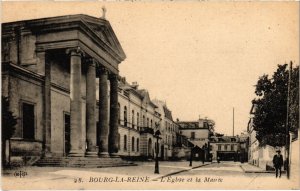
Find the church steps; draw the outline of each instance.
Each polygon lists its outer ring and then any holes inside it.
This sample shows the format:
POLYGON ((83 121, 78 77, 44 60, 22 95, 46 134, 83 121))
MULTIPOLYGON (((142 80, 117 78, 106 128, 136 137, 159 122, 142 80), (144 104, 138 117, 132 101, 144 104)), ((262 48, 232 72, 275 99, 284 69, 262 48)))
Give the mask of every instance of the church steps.
POLYGON ((73 167, 94 168, 110 167, 123 166, 134 166, 135 164, 126 161, 121 159, 122 158, 100 158, 80 157, 60 157, 62 158, 55 157, 51 157, 53 158, 47 157, 49 158, 43 158, 37 161, 34 165, 35 166, 42 166, 65 167, 73 167))

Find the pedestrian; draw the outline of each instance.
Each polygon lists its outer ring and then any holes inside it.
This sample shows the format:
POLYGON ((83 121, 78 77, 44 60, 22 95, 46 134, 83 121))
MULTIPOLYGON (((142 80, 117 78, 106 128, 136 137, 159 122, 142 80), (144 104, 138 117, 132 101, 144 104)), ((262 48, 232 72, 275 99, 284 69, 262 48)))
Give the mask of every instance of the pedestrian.
POLYGON ((279 172, 279 179, 281 176, 281 168, 283 164, 283 156, 281 155, 281 151, 279 150, 275 151, 278 153, 274 155, 273 159, 273 163, 276 173, 276 179, 278 176, 278 170, 279 172))

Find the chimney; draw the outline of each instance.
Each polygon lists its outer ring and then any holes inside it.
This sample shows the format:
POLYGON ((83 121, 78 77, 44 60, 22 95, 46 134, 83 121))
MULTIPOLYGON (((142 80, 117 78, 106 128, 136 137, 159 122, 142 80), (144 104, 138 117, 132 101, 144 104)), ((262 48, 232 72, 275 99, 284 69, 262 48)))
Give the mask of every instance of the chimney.
POLYGON ((139 85, 138 84, 136 81, 134 82, 132 82, 132 89, 133 87, 136 91, 137 90, 139 85))

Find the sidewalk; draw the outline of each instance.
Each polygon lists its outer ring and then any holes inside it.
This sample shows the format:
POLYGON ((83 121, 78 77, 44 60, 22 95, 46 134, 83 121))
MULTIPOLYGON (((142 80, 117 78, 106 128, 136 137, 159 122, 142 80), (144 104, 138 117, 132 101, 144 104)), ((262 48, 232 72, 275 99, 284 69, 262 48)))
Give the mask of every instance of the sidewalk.
MULTIPOLYGON (((241 169, 246 173, 275 173, 275 171, 266 170, 261 168, 248 163, 244 163, 240 165, 241 169)), ((281 172, 284 173, 284 171, 281 172)))
POLYGON ((131 187, 125 187, 132 189, 131 184, 122 182, 117 184, 107 181, 103 181, 103 179, 109 180, 118 177, 118 179, 135 180, 138 178, 148 179, 150 182, 138 182, 134 184, 137 188, 144 189, 148 188, 146 185, 150 188, 154 188, 156 184, 160 183, 159 179, 177 174, 181 172, 185 172, 203 166, 211 164, 212 163, 202 163, 194 161, 191 168, 188 161, 177 162, 161 161, 159 163, 159 170, 160 174, 154 174, 154 170, 155 162, 138 162, 138 166, 131 166, 107 168, 75 168, 53 167, 38 167, 32 166, 15 169, 5 170, 4 175, 2 178, 3 187, 5 190, 26 188, 32 190, 39 189, 37 190, 46 189, 62 189, 66 188, 71 189, 93 189, 103 187, 111 189, 119 189, 126 185, 131 187), (26 176, 22 177, 15 176, 15 172, 26 172, 26 176), (158 181, 154 184, 151 184, 152 181, 158 181))
POLYGON ((159 176, 151 180, 155 181, 159 180, 159 179, 174 175, 184 172, 190 171, 190 170, 198 168, 211 164, 211 162, 205 162, 204 165, 201 161, 201 163, 194 164, 196 163, 194 161, 193 163, 194 165, 191 167, 186 167, 182 170, 173 171, 173 172, 171 171, 162 176, 159 176))
POLYGON ((159 174, 154 174, 154 172, 155 162, 134 162, 139 165, 137 166, 136 170, 136 172, 138 168, 144 169, 141 171, 143 175, 147 175, 147 176, 151 177, 151 180, 157 180, 161 178, 171 176, 179 173, 188 171, 192 169, 198 168, 202 166, 205 166, 211 164, 210 162, 205 162, 204 164, 201 162, 197 161, 193 161, 193 165, 191 168, 189 165, 189 161, 160 161, 159 164, 159 174))

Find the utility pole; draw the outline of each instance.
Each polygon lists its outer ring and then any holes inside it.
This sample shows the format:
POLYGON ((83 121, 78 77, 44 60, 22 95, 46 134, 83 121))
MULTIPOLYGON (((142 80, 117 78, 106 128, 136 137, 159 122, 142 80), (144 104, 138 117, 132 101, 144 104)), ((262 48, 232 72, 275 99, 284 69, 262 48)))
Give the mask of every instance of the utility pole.
POLYGON ((233 137, 234 135, 234 106, 233 108, 233 137))
POLYGON ((288 180, 290 177, 290 158, 289 160, 290 156, 290 143, 289 126, 289 113, 290 91, 291 71, 292 73, 292 62, 291 60, 290 65, 288 78, 288 82, 287 99, 287 108, 286 125, 286 156, 287 178, 288 180))

